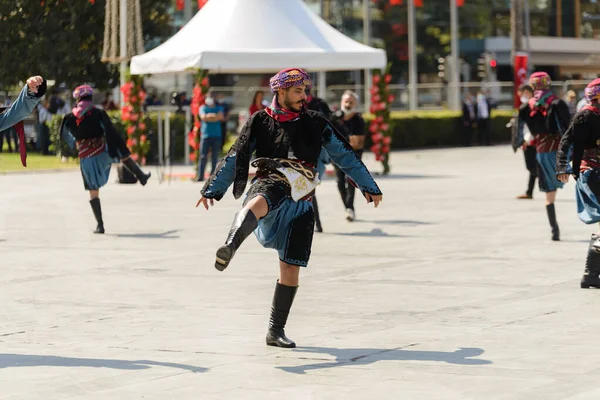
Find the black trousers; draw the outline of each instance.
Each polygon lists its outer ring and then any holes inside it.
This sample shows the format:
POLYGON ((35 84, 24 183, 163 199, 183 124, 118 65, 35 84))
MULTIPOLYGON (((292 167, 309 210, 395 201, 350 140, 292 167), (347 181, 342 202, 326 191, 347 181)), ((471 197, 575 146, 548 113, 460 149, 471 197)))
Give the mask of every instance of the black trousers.
POLYGON ((490 118, 486 119, 478 119, 477 124, 479 144, 482 145, 491 145, 491 129, 490 118))
MULTIPOLYGON (((334 168, 336 173, 337 186, 344 205, 346 209, 354 210, 354 206, 355 188, 350 182, 346 175, 338 166, 334 164, 334 168)), ((363 151, 361 150, 356 152, 356 153, 361 160, 363 151)))
POLYGON ((537 177, 537 169, 536 150, 535 146, 527 146, 524 152, 524 155, 526 167, 529 172, 529 178, 528 185, 526 193, 530 196, 533 194, 534 187, 535 185, 535 181, 537 177))

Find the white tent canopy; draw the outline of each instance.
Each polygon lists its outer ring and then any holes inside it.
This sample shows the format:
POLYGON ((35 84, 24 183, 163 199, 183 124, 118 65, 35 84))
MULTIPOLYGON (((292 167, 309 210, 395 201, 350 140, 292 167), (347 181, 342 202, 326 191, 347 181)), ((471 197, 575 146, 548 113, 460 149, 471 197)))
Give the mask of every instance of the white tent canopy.
POLYGON ((191 68, 207 69, 214 73, 267 73, 290 67, 300 67, 312 72, 384 68, 386 63, 385 51, 367 46, 345 36, 316 15, 300 0, 210 0, 183 28, 165 43, 150 51, 132 58, 130 68, 132 74, 151 74, 181 72, 191 68))

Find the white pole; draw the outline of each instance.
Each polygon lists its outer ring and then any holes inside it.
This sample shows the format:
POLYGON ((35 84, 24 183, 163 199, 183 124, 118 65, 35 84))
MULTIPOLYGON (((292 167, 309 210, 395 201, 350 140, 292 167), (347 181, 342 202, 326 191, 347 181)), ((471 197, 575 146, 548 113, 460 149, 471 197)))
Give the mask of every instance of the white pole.
POLYGON ((418 108, 417 97, 417 66, 416 43, 416 28, 414 0, 408 0, 408 35, 409 57, 409 110, 415 110, 418 108))
POLYGON ((157 127, 158 133, 157 131, 158 145, 158 163, 162 168, 164 165, 164 149, 163 126, 163 111, 158 109, 157 116, 157 127))
POLYGON ((189 107, 184 108, 186 111, 185 116, 184 145, 184 156, 185 158, 184 163, 186 166, 191 165, 190 158, 189 160, 190 152, 190 147, 187 140, 187 133, 191 131, 191 125, 192 127, 191 118, 191 113, 189 107))
POLYGON ((317 81, 318 79, 318 97, 320 97, 323 101, 327 102, 326 95, 326 72, 324 71, 319 71, 317 81))
POLYGON ((164 148, 165 166, 168 168, 170 165, 170 153, 171 155, 170 149, 171 145, 170 143, 171 135, 170 122, 171 112, 167 111, 166 113, 165 124, 165 131, 164 133, 165 137, 164 144, 164 148))
MULTIPOLYGON (((120 0, 120 13, 119 11, 120 21, 119 25, 120 29, 120 56, 121 60, 120 65, 120 83, 122 87, 125 83, 127 66, 127 6, 127 0, 120 0)), ((121 94, 120 99, 120 103, 122 107, 124 104, 123 97, 121 94)))
POLYGON ((452 63, 451 68, 450 91, 450 106, 452 110, 460 110, 460 100, 459 81, 460 83, 459 73, 460 63, 459 65, 458 42, 458 12, 456 0, 450 0, 451 33, 451 55, 452 63))
MULTIPOLYGON (((370 6, 371 0, 363 0, 363 28, 364 44, 371 47, 371 31, 370 10, 370 6)), ((370 69, 366 69, 364 72, 364 102, 365 112, 368 112, 370 107, 370 92, 372 81, 372 73, 370 69)))

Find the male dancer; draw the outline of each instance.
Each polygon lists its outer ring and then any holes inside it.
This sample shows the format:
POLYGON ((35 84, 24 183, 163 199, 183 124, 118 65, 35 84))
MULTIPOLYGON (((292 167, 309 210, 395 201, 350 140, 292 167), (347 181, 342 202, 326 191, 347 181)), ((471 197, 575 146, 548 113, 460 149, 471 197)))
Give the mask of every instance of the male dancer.
POLYGON ((314 229, 314 216, 311 199, 318 181, 315 169, 322 147, 326 150, 333 162, 340 166, 356 183, 368 202, 374 202, 375 208, 382 201, 382 193, 365 166, 356 155, 350 145, 322 114, 306 109, 306 88, 312 86, 307 73, 301 69, 294 68, 281 71, 270 79, 270 88, 275 95, 270 107, 253 114, 243 128, 238 139, 206 183, 196 207, 202 204, 208 210, 214 199, 220 200, 233 182, 233 195, 237 200, 243 193, 247 182, 250 159, 255 151, 258 158, 251 164, 257 167, 257 173, 245 198, 242 209, 236 214, 231 229, 224 245, 217 250, 215 267, 223 272, 246 237, 254 231, 257 238, 264 247, 276 249, 279 255, 280 276, 275 289, 268 332, 266 338, 266 345, 289 348, 295 347, 295 343, 286 337, 284 329, 297 290, 300 267, 306 267, 309 260, 314 229))
POLYGON ((92 104, 93 88, 87 85, 83 85, 76 88, 73 93, 76 104, 71 113, 66 115, 63 120, 60 133, 61 139, 66 141, 72 149, 76 149, 80 160, 80 166, 85 190, 90 191, 90 204, 97 222, 95 233, 100 235, 105 233, 99 196, 99 191, 108 181, 112 164, 121 159, 125 167, 131 171, 142 185, 146 184, 151 174, 144 174, 135 161, 131 158, 131 154, 123 139, 116 130, 106 112, 102 109, 96 107, 92 104))
POLYGON ((537 153, 536 158, 538 166, 538 182, 540 190, 546 194, 546 206, 549 222, 552 229, 552 241, 560 241, 559 228, 556 219, 555 206, 556 190, 563 187, 563 183, 556 178, 556 154, 562 136, 570 124, 570 113, 566 103, 554 95, 550 89, 551 80, 549 75, 544 72, 536 72, 529 78, 529 83, 534 90, 534 95, 527 104, 522 105, 519 114, 519 120, 525 122, 535 139, 537 153))
MULTIPOLYGON (((576 190, 577 210, 580 220, 586 224, 592 224, 600 222, 600 107, 600 79, 596 79, 589 84, 585 90, 585 96, 588 102, 574 117, 572 123, 562 138, 557 156, 557 163, 556 167, 559 180, 564 183, 568 182, 570 173, 576 178, 576 190), (570 158, 569 153, 572 148, 572 169, 569 164, 570 158)), ((600 233, 593 233, 590 240, 584 273, 580 285, 582 289, 591 287, 600 288, 600 233)))
POLYGON ((24 132, 24 128, 22 120, 30 114, 39 102, 41 97, 45 94, 47 87, 46 81, 39 75, 34 77, 30 77, 17 98, 9 108, 0 108, 0 132, 14 126, 19 138, 19 147, 22 165, 26 167, 26 148, 24 132))

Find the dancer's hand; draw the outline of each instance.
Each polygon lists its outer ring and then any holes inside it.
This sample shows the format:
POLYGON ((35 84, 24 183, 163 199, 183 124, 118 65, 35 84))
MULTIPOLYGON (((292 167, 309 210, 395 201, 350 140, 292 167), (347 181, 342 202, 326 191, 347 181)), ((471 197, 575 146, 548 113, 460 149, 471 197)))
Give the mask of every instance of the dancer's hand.
POLYGON ((569 174, 558 174, 558 179, 563 183, 568 183, 569 179, 569 174))
POLYGON ((196 205, 196 209, 202 203, 207 211, 209 208, 209 204, 210 202, 210 206, 214 206, 214 200, 212 199, 205 198, 203 195, 198 201, 196 205))
POLYGON ((382 195, 372 195, 368 193, 365 193, 365 196, 367 200, 367 203, 370 203, 372 200, 374 203, 375 208, 377 208, 379 204, 382 200, 382 195))
POLYGON ((40 76, 33 76, 35 77, 30 77, 27 81, 27 85, 32 93, 37 93, 38 89, 38 88, 43 82, 43 78, 40 76))

